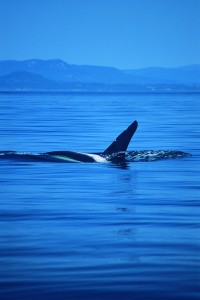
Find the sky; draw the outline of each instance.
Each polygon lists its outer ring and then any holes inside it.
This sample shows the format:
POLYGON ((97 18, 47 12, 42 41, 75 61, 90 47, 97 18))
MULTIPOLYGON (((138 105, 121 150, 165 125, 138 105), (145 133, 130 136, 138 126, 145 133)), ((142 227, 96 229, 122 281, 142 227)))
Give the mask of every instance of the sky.
POLYGON ((0 60, 53 59, 61 59, 71 64, 107 66, 115 67, 121 69, 130 69, 150 67, 174 67, 200 63, 200 0, 0 0, 0 60))

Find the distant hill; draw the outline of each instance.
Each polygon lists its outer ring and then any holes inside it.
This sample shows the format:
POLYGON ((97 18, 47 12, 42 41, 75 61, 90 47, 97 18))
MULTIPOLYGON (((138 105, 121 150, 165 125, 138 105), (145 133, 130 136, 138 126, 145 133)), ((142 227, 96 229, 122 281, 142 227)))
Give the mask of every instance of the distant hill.
POLYGON ((11 90, 19 89, 21 87, 28 90, 31 89, 47 89, 50 87, 54 88, 58 88, 58 86, 55 82, 44 77, 40 75, 24 71, 16 71, 18 72, 13 72, 0 77, 0 86, 11 90))
POLYGON ((193 65, 177 68, 150 68, 130 70, 120 70, 116 68, 108 67, 91 66, 83 65, 72 65, 58 59, 50 60, 43 60, 33 59, 31 60, 20 61, 10 60, 0 61, 0 91, 11 90, 31 90, 35 91, 40 90, 99 90, 103 91, 106 90, 122 90, 133 91, 137 90, 162 89, 177 88, 178 85, 182 90, 184 87, 200 88, 200 65, 193 65))
POLYGON ((144 79, 147 81, 153 80, 158 83, 162 83, 164 82, 168 84, 184 84, 188 85, 193 84, 200 84, 200 65, 188 65, 190 66, 186 66, 175 68, 150 68, 131 70, 125 70, 124 73, 133 76, 140 78, 139 77, 144 79))
POLYGON ((17 72, 25 72, 34 73, 42 76, 52 80, 67 82, 95 83, 118 84, 124 83, 125 84, 129 83, 133 83, 133 76, 125 73, 117 69, 109 67, 105 67, 77 65, 71 65, 61 60, 35 60, 18 61, 14 61, 10 60, 6 61, 0 61, 0 76, 6 75, 10 73, 17 72))
MULTIPOLYGON (((37 74, 24 71, 20 71, 16 72, 13 72, 3 76, 0 76, 0 91, 81 91, 86 90, 84 91, 94 90, 94 91, 99 89, 99 85, 97 84, 92 84, 73 82, 56 81, 46 78, 43 76, 37 74)), ((100 88, 102 88, 102 85, 100 85, 100 88)))

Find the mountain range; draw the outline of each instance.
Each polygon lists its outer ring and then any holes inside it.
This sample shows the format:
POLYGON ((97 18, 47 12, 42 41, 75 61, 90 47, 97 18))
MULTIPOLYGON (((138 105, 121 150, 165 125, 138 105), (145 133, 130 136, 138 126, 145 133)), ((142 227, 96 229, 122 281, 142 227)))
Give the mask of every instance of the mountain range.
POLYGON ((59 59, 47 60, 32 59, 23 61, 9 60, 0 61, 0 91, 75 91, 137 91, 174 90, 183 90, 187 89, 192 90, 200 90, 200 65, 192 65, 175 68, 150 68, 123 70, 111 67, 106 67, 69 64, 59 59))

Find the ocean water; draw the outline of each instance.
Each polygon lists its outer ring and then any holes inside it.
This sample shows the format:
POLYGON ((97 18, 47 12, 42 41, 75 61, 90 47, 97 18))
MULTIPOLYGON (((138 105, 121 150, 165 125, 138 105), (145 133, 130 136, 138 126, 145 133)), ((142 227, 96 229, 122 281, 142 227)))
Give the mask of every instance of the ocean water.
POLYGON ((82 163, 26 162, 0 160, 0 300, 31 300, 35 299, 52 300, 97 300, 178 299, 200 299, 200 115, 200 94, 128 94, 4 93, 0 95, 0 151, 11 150, 26 152, 43 152, 61 150, 67 150, 87 152, 101 152, 134 120, 138 120, 139 126, 128 150, 164 149, 190 152, 192 156, 181 159, 163 160, 152 162, 130 162, 125 169, 111 163, 82 163))

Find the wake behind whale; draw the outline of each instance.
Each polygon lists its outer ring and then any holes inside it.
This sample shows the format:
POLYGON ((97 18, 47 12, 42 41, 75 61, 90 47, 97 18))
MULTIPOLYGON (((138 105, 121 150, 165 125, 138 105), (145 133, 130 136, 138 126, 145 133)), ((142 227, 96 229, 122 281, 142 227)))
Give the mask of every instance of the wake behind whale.
POLYGON ((185 152, 174 150, 153 150, 131 151, 127 151, 128 146, 133 136, 136 131, 138 126, 138 122, 134 121, 131 125, 118 136, 104 152, 92 153, 87 153, 68 151, 56 151, 41 153, 18 152, 16 151, 0 151, 0 159, 5 159, 19 161, 24 161, 35 162, 39 161, 46 162, 61 162, 65 163, 74 162, 79 162, 90 163, 95 162, 100 163, 111 162, 120 164, 126 162, 141 162, 154 161, 166 159, 175 159, 187 157, 191 156, 191 154, 185 152))

